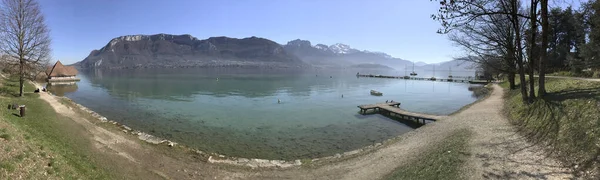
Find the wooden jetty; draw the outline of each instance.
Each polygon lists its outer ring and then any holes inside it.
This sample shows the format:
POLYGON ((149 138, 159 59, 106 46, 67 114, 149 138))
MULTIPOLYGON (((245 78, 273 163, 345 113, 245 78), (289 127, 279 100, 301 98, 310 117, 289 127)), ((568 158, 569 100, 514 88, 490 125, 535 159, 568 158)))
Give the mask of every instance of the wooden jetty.
POLYGON ((388 107, 394 106, 399 108, 399 107, 401 103, 399 102, 388 102, 384 103, 379 103, 375 104, 361 105, 357 106, 361 109, 361 114, 365 114, 367 110, 376 110, 377 112, 377 108, 383 107, 387 106, 388 107))
POLYGON ((427 120, 428 121, 435 121, 444 117, 444 116, 431 115, 412 112, 406 111, 399 108, 401 103, 397 102, 389 102, 385 103, 381 103, 364 105, 359 105, 360 110, 361 114, 365 115, 367 111, 372 110, 379 113, 390 116, 396 116, 408 120, 415 120, 416 122, 425 124, 427 120))
POLYGON ((471 84, 486 84, 490 83, 486 80, 473 80, 468 82, 471 84))
POLYGON ((400 76, 389 76, 381 75, 363 74, 358 74, 355 76, 360 77, 379 78, 387 78, 398 79, 417 80, 437 81, 448 82, 454 82, 469 83, 470 80, 468 79, 457 79, 459 78, 458 76, 451 78, 434 78, 436 79, 420 77, 400 76))

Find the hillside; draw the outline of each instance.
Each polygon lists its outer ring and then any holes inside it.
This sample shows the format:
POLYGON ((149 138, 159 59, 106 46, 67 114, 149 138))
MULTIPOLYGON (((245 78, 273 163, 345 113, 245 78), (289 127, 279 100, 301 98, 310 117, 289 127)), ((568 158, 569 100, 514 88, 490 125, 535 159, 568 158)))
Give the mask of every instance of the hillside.
POLYGON ((164 68, 175 67, 248 67, 271 68, 296 68, 309 66, 295 56, 286 52, 282 46, 268 39, 253 37, 241 39, 224 37, 213 37, 204 40, 200 40, 190 35, 179 35, 157 34, 155 35, 131 35, 118 37, 113 39, 101 49, 92 51, 84 60, 75 64, 80 68, 85 69, 114 69, 147 68, 160 67, 164 68))
POLYGON ((394 68, 391 68, 391 67, 379 64, 356 64, 354 65, 350 65, 349 68, 360 69, 370 69, 387 70, 394 70, 394 68))

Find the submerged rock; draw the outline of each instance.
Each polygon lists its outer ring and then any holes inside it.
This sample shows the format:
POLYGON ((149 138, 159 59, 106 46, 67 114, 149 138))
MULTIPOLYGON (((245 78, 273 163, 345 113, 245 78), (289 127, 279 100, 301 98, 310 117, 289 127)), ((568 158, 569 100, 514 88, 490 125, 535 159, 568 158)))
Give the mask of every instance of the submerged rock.
POLYGON ((238 158, 235 160, 229 159, 213 158, 213 156, 209 156, 208 161, 210 163, 219 163, 237 165, 243 165, 248 166, 253 168, 262 167, 271 167, 286 168, 295 166, 299 166, 302 164, 300 160, 296 160, 292 162, 290 162, 282 160, 278 160, 256 159, 238 158))
POLYGON ((168 141, 168 146, 170 147, 174 147, 177 143, 170 141, 168 141))
POLYGON ((141 140, 154 144, 158 144, 166 142, 167 140, 162 139, 145 133, 142 133, 137 137, 141 140))
POLYGON ((102 122, 108 122, 107 118, 105 117, 101 117, 98 119, 102 122))
POLYGON ((123 128, 128 131, 129 131, 133 130, 129 127, 125 125, 122 125, 122 129, 123 128))

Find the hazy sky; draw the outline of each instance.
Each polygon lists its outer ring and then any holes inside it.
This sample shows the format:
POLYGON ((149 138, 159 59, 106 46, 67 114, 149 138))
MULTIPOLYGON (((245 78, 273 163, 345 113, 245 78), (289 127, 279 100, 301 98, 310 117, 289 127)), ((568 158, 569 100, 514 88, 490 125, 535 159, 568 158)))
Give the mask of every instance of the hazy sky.
POLYGON ((102 48, 113 38, 124 35, 165 33, 170 34, 190 34, 200 39, 216 36, 225 36, 239 38, 254 36, 263 37, 284 44, 291 40, 299 38, 309 40, 314 44, 319 43, 327 44, 342 43, 357 49, 385 52, 395 57, 414 61, 433 62, 447 61, 460 54, 459 49, 453 47, 445 35, 435 34, 440 24, 429 17, 437 11, 438 3, 427 0, 221 0, 50 0, 40 0, 44 14, 51 31, 53 54, 54 60, 60 60, 68 64, 83 60, 92 50, 102 48))

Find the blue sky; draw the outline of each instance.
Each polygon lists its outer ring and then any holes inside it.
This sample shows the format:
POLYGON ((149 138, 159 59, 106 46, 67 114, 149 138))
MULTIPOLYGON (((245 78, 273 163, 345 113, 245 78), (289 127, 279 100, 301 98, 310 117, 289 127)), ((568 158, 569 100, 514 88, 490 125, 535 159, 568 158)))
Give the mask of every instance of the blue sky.
POLYGON ((93 49, 99 49, 108 43, 111 39, 122 35, 167 33, 172 34, 190 34, 200 39, 216 36, 225 36, 239 38, 254 36, 263 37, 284 44, 291 40, 299 38, 309 40, 314 44, 319 43, 328 44, 343 43, 358 49, 385 52, 393 56, 409 60, 432 63, 450 60, 460 54, 459 49, 452 46, 446 36, 434 33, 439 27, 439 23, 430 19, 430 15, 437 11, 437 4, 428 0, 380 0, 376 1, 356 0, 190 0, 39 0, 47 22, 51 30, 53 59, 62 61, 68 64, 83 60, 93 49))

